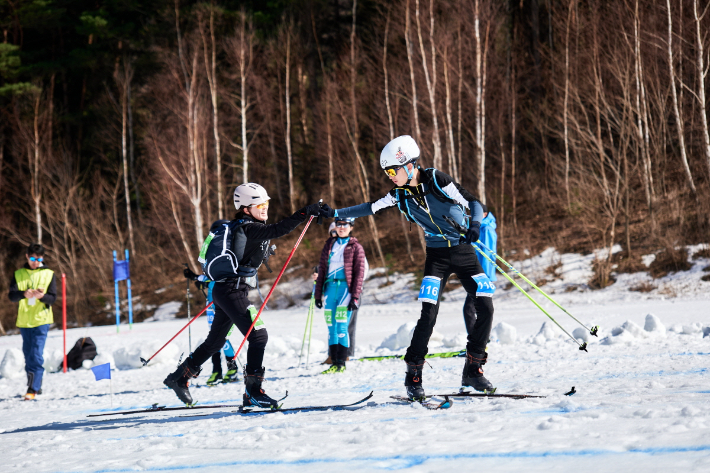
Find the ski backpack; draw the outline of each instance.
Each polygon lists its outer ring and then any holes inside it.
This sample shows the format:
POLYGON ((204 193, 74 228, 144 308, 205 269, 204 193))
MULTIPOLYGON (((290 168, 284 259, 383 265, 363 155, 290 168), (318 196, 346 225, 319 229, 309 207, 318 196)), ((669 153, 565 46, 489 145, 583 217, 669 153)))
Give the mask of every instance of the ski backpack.
POLYGON ((239 261, 243 256, 246 243, 246 237, 241 227, 247 222, 240 220, 229 221, 225 220, 219 220, 212 225, 210 232, 202 246, 198 260, 206 277, 213 281, 219 282, 242 277, 250 277, 256 275, 256 268, 248 266, 240 266, 239 261))
POLYGON ((81 368, 84 360, 93 360, 97 355, 97 349, 95 344, 90 337, 87 337, 78 339, 74 346, 67 354, 67 367, 74 370, 81 368))
POLYGON ((428 179, 427 183, 430 189, 422 193, 411 193, 407 194, 407 190, 403 187, 397 187, 392 190, 393 196, 396 199, 398 208, 408 221, 417 223, 410 214, 407 201, 419 197, 424 197, 427 195, 431 194, 438 200, 442 202, 455 204, 456 203, 439 185, 436 179, 436 168, 428 168, 421 171, 428 179))

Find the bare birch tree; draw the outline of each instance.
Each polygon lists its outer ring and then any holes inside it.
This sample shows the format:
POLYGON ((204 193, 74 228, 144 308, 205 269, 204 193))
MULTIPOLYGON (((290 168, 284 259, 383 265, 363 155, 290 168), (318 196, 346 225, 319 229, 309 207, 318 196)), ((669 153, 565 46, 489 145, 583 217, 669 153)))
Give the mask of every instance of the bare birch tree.
MULTIPOLYGON (((683 121, 680 114, 677 95, 675 74, 674 57, 672 46, 673 33, 672 28, 672 18, 670 0, 666 0, 668 25, 668 32, 667 47, 669 70, 669 78, 671 82, 670 86, 673 100, 673 111, 674 112, 682 165, 685 172, 689 187, 695 195, 697 192, 689 165, 686 150, 683 121)), ((636 7, 637 18, 636 21, 638 25, 638 0, 637 0, 636 7)))
POLYGON ((291 211, 292 213, 296 211, 295 202, 293 176, 293 163, 291 143, 291 116, 290 77, 291 31, 291 26, 290 22, 286 29, 286 47, 285 70, 285 104, 286 110, 285 114, 286 124, 285 139, 287 151, 287 155, 289 188, 289 198, 291 211))
POLYGON ((417 26, 417 31, 419 42, 422 62, 430 103, 432 119, 432 141, 434 148, 433 167, 441 169, 442 159, 441 146, 438 123, 438 117, 436 105, 436 83, 437 79, 436 70, 436 54, 434 42, 434 30, 435 20, 433 8, 433 4, 434 0, 430 0, 430 26, 429 37, 431 48, 431 74, 430 76, 428 62, 422 34, 419 7, 419 0, 416 0, 415 7, 415 14, 417 26))
POLYGON ((702 15, 698 15, 698 0, 693 0, 693 13, 695 22, 696 30, 697 72, 698 70, 698 91, 696 96, 698 100, 700 109, 703 140, 705 159, 708 170, 708 175, 710 179, 710 133, 708 128, 707 111, 706 107, 707 105, 705 87, 705 82, 708 72, 704 64, 704 55, 703 38, 701 35, 701 22, 710 7, 710 3, 706 8, 702 15))
POLYGON ((122 125, 121 132, 121 150, 123 169, 123 176, 124 192, 126 203, 126 214, 130 245, 132 254, 136 255, 133 224, 132 222, 131 203, 128 181, 129 174, 128 165, 128 110, 129 90, 131 86, 134 71, 130 59, 124 54, 122 61, 123 65, 121 72, 116 64, 115 77, 120 90, 121 104, 121 121, 122 125))
POLYGON ((216 64, 216 43, 214 27, 214 21, 215 7, 213 3, 209 9, 209 45, 208 42, 202 12, 198 11, 198 16, 199 30, 202 42, 205 71, 209 87, 212 106, 212 123, 214 143, 215 161, 215 178, 217 185, 217 207, 218 219, 224 219, 224 197, 222 167, 221 144, 219 129, 219 109, 216 64))
POLYGON ((414 65, 413 50, 410 36, 411 24, 411 18, 409 0, 406 0, 405 27, 405 38, 408 62, 409 66, 412 94, 412 101, 411 99, 413 113, 412 117, 413 117, 416 136, 416 140, 418 143, 422 143, 421 132, 418 113, 417 100, 416 82, 414 70, 414 65))

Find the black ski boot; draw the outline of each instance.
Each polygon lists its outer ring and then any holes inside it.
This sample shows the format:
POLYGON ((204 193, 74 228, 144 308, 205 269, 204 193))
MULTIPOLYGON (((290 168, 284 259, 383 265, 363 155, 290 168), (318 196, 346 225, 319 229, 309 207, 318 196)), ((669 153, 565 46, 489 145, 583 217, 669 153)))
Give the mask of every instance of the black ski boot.
POLYGON ((196 378, 202 369, 196 369, 189 364, 190 358, 188 358, 178 367, 176 371, 168 375, 164 381, 164 384, 168 387, 174 390, 179 399, 188 406, 193 406, 193 400, 188 388, 189 384, 189 378, 196 378))
POLYGON ((405 361, 407 370, 406 371, 405 382, 408 398, 413 401, 425 401, 425 392, 422 386, 422 371, 424 363, 424 360, 419 360, 413 363, 405 361))
POLYGON ((274 399, 268 396, 262 388, 262 383, 264 378, 265 368, 263 367, 251 373, 249 368, 245 367, 244 373, 245 391, 243 398, 243 406, 246 407, 251 406, 265 408, 278 409, 278 402, 274 399))
POLYGON ((222 379, 222 383, 229 383, 238 381, 238 368, 236 360, 233 358, 231 359, 227 359, 227 372, 222 379))
POLYGON ((472 388, 477 391, 484 392, 491 392, 495 391, 494 386, 484 377, 482 367, 486 363, 487 357, 487 353, 467 352, 465 365, 463 370, 461 391, 466 391, 466 388, 472 388))

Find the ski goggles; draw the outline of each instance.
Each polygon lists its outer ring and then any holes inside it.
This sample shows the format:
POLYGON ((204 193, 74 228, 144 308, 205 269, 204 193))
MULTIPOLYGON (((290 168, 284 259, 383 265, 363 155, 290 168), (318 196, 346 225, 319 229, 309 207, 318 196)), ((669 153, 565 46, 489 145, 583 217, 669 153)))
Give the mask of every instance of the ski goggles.
POLYGON ((264 209, 268 209, 269 205, 269 200, 259 204, 253 204, 252 207, 256 207, 256 208, 261 210, 264 209))
POLYGON ((335 223, 336 227, 344 227, 351 226, 351 223, 349 222, 337 222, 335 223))
POLYGON ((32 262, 43 262, 43 257, 29 257, 29 260, 32 262))
POLYGON ((395 177, 397 173, 403 166, 398 166, 400 167, 395 167, 384 169, 384 172, 390 177, 395 177))

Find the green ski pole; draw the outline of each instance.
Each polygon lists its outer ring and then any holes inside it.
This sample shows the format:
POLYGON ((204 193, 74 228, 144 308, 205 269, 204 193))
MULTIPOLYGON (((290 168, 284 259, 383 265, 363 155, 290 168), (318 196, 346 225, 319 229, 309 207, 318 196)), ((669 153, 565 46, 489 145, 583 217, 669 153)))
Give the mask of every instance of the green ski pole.
POLYGON ((538 291, 550 301, 583 327, 589 331, 591 335, 598 337, 598 326, 594 326, 590 329, 575 317, 551 297, 505 260, 480 241, 475 242, 506 265, 511 270, 538 291))
MULTIPOLYGON (((570 334, 536 301, 499 266, 486 254, 483 251, 476 243, 472 243, 472 246, 480 253, 505 277, 517 288, 537 307, 556 325, 576 344, 579 346, 579 350, 587 351, 587 345, 586 341, 581 344, 570 334)), ((465 229, 451 218, 445 215, 442 217, 459 232, 463 237, 465 234, 465 229)))
MULTIPOLYGON (((317 279, 314 279, 311 297, 308 312, 301 348, 299 356, 299 366, 300 366, 304 348, 305 346, 306 335, 308 331, 310 321, 312 327, 312 319, 314 311, 315 305, 315 291, 317 279)), ((317 276, 318 270, 317 265, 314 269, 314 272, 317 276)), ((310 338, 309 340, 309 353, 310 351, 310 338)))
POLYGON ((310 322, 309 333, 308 342, 307 361, 306 366, 308 369, 309 365, 309 360, 311 348, 312 331, 314 315, 315 306, 314 302, 311 307, 310 318, 310 322))

